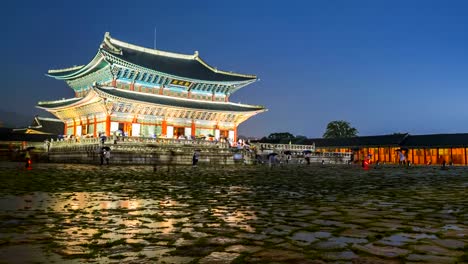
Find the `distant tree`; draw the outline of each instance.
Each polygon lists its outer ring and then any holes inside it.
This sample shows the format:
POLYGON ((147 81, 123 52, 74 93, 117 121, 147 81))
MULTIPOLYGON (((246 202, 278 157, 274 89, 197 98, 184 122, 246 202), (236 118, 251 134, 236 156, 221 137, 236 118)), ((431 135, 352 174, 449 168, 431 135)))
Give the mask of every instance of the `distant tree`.
POLYGON ((357 136, 358 132, 356 128, 352 127, 351 126, 349 122, 341 120, 337 120, 339 121, 331 121, 327 126, 325 133, 323 134, 323 138, 344 138, 357 136))
POLYGON ((272 133, 266 137, 264 137, 259 141, 264 142, 275 143, 286 144, 290 141, 294 140, 295 136, 288 132, 281 132, 279 133, 272 133))
POLYGON ((281 132, 279 133, 271 133, 268 137, 268 139, 274 139, 272 140, 281 139, 279 140, 284 139, 293 139, 294 137, 295 136, 288 132, 281 132))
POLYGON ((308 138, 304 136, 300 135, 297 135, 292 141, 293 144, 297 144, 302 145, 300 144, 305 144, 308 138))

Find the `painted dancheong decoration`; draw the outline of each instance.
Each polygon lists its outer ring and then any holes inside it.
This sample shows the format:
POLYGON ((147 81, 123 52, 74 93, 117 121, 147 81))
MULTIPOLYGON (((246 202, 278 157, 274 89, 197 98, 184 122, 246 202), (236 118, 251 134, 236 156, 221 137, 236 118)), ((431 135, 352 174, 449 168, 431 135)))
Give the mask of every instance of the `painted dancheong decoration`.
POLYGON ((192 55, 181 54, 146 48, 131 44, 112 38, 109 33, 106 33, 97 53, 89 64, 65 69, 49 70, 47 76, 64 81, 76 92, 74 98, 38 103, 38 107, 46 110, 55 115, 65 123, 64 134, 78 136, 98 136, 100 132, 109 136, 116 132, 129 136, 152 137, 156 136, 170 138, 180 137, 191 138, 202 136, 236 140, 238 125, 253 116, 267 110, 262 106, 242 104, 229 102, 230 95, 245 86, 257 81, 258 76, 221 71, 209 65, 200 58, 197 51, 192 55))

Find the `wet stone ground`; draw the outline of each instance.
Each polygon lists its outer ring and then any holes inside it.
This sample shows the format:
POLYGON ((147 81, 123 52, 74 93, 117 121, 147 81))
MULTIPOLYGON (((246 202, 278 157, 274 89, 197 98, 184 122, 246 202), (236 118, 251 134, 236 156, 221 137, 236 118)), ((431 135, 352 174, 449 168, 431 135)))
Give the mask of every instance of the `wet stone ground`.
POLYGON ((33 170, 26 170, 16 163, 0 163, 0 263, 81 263, 86 262, 111 263, 468 263, 468 168, 456 168, 442 171, 438 168, 422 167, 399 168, 389 167, 366 171, 354 166, 307 166, 273 167, 251 166, 203 168, 180 167, 153 171, 152 167, 136 166, 110 166, 47 164, 34 164, 33 170))

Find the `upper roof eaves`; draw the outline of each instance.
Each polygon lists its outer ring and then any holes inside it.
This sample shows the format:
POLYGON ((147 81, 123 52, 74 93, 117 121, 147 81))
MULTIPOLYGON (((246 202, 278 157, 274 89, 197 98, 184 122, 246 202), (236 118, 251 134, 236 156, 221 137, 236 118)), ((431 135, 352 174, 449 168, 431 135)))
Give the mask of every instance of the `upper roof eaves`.
POLYGON ((209 65, 200 58, 197 51, 193 55, 176 53, 153 49, 143 47, 128 43, 112 38, 108 32, 106 32, 101 48, 110 53, 118 58, 143 67, 172 75, 199 80, 225 82, 234 82, 255 81, 258 77, 254 75, 242 74, 224 71, 219 70, 209 65))
POLYGON ((85 65, 80 65, 78 66, 74 66, 69 68, 59 69, 52 69, 48 71, 47 75, 49 75, 55 77, 60 77, 70 75, 82 69, 85 65))
POLYGON ((73 97, 75 98, 64 99, 60 100, 52 101, 39 102, 37 106, 41 108, 53 108, 62 107, 66 106, 71 105, 81 100, 83 98, 73 97))
POLYGON ((113 88, 114 87, 95 87, 95 89, 108 95, 114 96, 128 100, 153 104, 156 104, 171 107, 177 107, 195 109, 203 110, 220 111, 249 112, 266 111, 266 108, 262 106, 239 104, 228 102, 201 101, 192 99, 180 98, 162 95, 144 93, 113 88))

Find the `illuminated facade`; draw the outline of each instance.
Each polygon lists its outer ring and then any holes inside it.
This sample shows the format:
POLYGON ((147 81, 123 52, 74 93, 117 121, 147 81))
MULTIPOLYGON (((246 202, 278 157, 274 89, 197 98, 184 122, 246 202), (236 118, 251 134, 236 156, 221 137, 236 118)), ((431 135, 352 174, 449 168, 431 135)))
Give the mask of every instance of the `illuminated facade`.
POLYGON ((439 134, 419 135, 399 134, 376 136, 370 136, 346 138, 326 139, 309 139, 309 144, 315 143, 316 151, 323 152, 353 152, 353 161, 360 161, 369 156, 372 163, 399 163, 399 152, 403 153, 407 161, 417 165, 432 165, 444 163, 458 165, 468 165, 468 133, 460 133, 458 134, 439 134))
POLYGON ((74 98, 38 103, 38 107, 49 111, 65 123, 64 134, 79 136, 87 135, 96 137, 100 132, 110 136, 117 130, 128 136, 138 136, 149 137, 158 136, 172 138, 181 136, 185 137, 210 136, 214 138, 225 138, 236 139, 238 125, 253 116, 267 110, 263 107, 229 102, 229 97, 239 89, 256 81, 257 76, 222 71, 210 66, 202 60, 196 51, 193 55, 181 54, 146 48, 123 42, 112 37, 106 33, 97 53, 89 64, 65 69, 49 70, 47 75, 56 79, 65 81, 75 92, 74 98))

